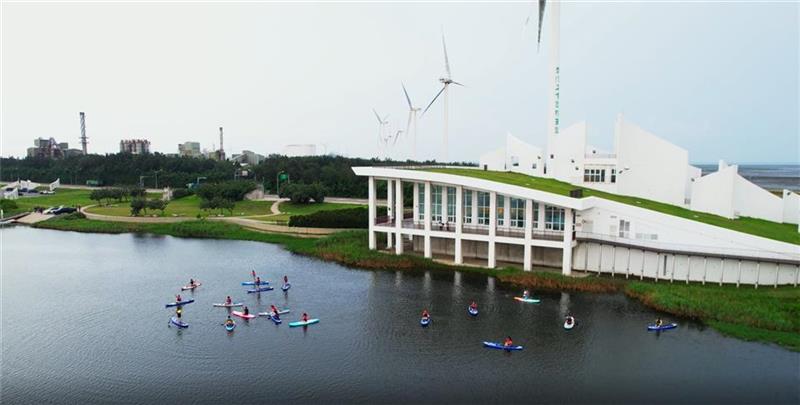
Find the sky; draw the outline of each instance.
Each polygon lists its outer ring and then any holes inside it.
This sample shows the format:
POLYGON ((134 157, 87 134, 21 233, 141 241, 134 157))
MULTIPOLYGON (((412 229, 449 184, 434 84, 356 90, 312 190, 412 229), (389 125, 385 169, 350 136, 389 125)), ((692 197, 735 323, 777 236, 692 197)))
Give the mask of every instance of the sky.
MULTIPOLYGON (((147 138, 156 152, 175 153, 179 142, 198 141, 203 149, 218 145, 218 126, 224 126, 227 154, 247 149, 263 154, 280 153, 286 144, 313 143, 319 151, 361 157, 384 155, 403 159, 412 157, 413 134, 403 134, 390 149, 378 149, 378 123, 371 109, 389 117, 391 132, 406 128, 408 109, 400 83, 405 83, 415 106, 425 107, 439 90, 444 68, 441 35, 445 34, 453 79, 466 86, 451 88, 449 111, 449 159, 476 162, 482 152, 501 146, 506 132, 543 147, 546 136, 548 26, 543 29, 542 48, 537 52, 534 2, 502 3, 167 3, 6 3, 2 4, 0 156, 23 156, 35 137, 52 137, 79 149, 79 111, 85 111, 90 153, 117 153, 120 139, 147 138)), ((800 161, 798 3, 664 2, 563 2, 561 9, 561 116, 564 123, 588 122, 590 144, 612 150, 615 116, 624 112, 625 119, 689 151, 690 162, 793 163, 800 161)), ((441 158, 444 106, 439 99, 418 122, 417 158, 441 158)))

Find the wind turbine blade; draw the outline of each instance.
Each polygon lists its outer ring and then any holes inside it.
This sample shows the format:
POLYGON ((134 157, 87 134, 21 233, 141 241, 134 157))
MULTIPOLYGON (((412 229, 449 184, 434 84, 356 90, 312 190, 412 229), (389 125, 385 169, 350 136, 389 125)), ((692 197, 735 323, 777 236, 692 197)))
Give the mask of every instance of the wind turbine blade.
POLYGON ((379 122, 380 123, 382 124, 383 123, 379 115, 375 109, 373 107, 373 111, 376 117, 379 122))
POLYGON ((394 137, 393 144, 392 143, 393 147, 396 143, 399 136, 403 131, 402 130, 398 130, 395 135, 394 137))
POLYGON ((447 79, 451 79, 451 74, 448 56, 447 53, 445 39, 444 33, 442 33, 442 40, 444 55, 445 64, 447 79))
POLYGON ((451 80, 451 84, 455 84, 463 87, 467 87, 466 86, 458 82, 452 81, 451 80))
POLYGON ((409 109, 413 109, 412 103, 410 99, 409 95, 403 83, 401 81, 401 85, 403 89, 409 108, 409 109))
POLYGON ((407 126, 406 125, 405 133, 409 134, 408 130, 409 131, 412 118, 413 110, 410 110, 408 115, 407 126))
POLYGON ((537 50, 538 52, 541 42, 541 34, 542 28, 545 9, 546 4, 546 0, 539 0, 538 4, 539 4, 538 27, 537 46, 537 50))
POLYGON ((387 120, 390 115, 391 114, 387 114, 383 119, 383 123, 386 124, 388 124, 388 121, 387 120))
POLYGON ((438 97, 440 96, 447 86, 446 83, 443 87, 437 94, 429 104, 424 110, 422 114, 424 115, 433 104, 438 97))

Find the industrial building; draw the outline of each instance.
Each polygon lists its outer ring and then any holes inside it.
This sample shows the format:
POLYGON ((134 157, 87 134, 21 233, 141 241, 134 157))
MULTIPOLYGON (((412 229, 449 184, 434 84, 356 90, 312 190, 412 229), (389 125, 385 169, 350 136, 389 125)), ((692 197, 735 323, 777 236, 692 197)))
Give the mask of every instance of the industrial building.
POLYGON ((203 156, 201 151, 200 142, 188 141, 178 145, 178 156, 185 157, 190 157, 195 158, 203 156))
POLYGON ((58 142, 53 138, 38 138, 34 140, 34 146, 27 149, 27 156, 30 157, 42 158, 59 159, 74 156, 82 155, 84 153, 79 149, 69 149, 69 146, 67 142, 58 142))
POLYGON ((127 140, 120 140, 120 153, 142 154, 146 154, 150 153, 150 142, 145 139, 131 139, 127 140))

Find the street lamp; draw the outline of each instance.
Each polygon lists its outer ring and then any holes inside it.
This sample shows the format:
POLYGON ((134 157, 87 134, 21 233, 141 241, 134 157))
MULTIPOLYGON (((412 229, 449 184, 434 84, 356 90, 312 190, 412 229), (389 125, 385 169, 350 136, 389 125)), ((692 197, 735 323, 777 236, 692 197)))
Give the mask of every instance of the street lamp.
POLYGON ((206 177, 197 177, 195 185, 198 186, 200 185, 200 181, 208 178, 206 177))

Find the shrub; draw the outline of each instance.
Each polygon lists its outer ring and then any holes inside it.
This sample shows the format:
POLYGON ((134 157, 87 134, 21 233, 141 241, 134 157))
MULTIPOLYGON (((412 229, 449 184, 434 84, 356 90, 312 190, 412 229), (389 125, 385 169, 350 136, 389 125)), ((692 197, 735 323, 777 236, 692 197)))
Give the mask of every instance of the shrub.
POLYGON ((159 199, 155 199, 153 200, 149 200, 146 205, 147 209, 156 210, 160 210, 163 216, 163 214, 165 209, 168 203, 167 201, 159 199))
POLYGON ((359 228, 363 229, 368 228, 369 224, 368 217, 368 207, 357 207, 353 208, 330 210, 325 210, 305 215, 296 215, 289 218, 289 226, 298 227, 338 228, 359 228))
POLYGON ((327 189, 319 183, 310 184, 296 183, 288 184, 282 187, 280 197, 289 198, 293 203, 300 204, 308 203, 312 200, 318 203, 323 202, 325 197, 327 194, 327 189))
POLYGON ((130 205, 131 209, 131 215, 136 216, 138 216, 142 210, 146 210, 147 202, 144 198, 133 198, 131 201, 130 205))
POLYGON ((208 183, 200 185, 196 190, 196 194, 204 200, 212 200, 215 198, 220 198, 232 201, 242 201, 246 195, 257 187, 256 183, 249 181, 227 181, 229 182, 215 183, 208 183))
POLYGON ((175 200, 188 196, 193 194, 192 191, 186 188, 177 188, 172 190, 172 199, 175 200))
POLYGON ((13 200, 7 199, 0 199, 0 209, 7 211, 13 209, 17 209, 18 207, 17 203, 13 200))
POLYGON ((86 217, 83 213, 79 211, 77 211, 67 214, 63 214, 58 216, 58 219, 69 220, 74 220, 85 219, 86 217))

